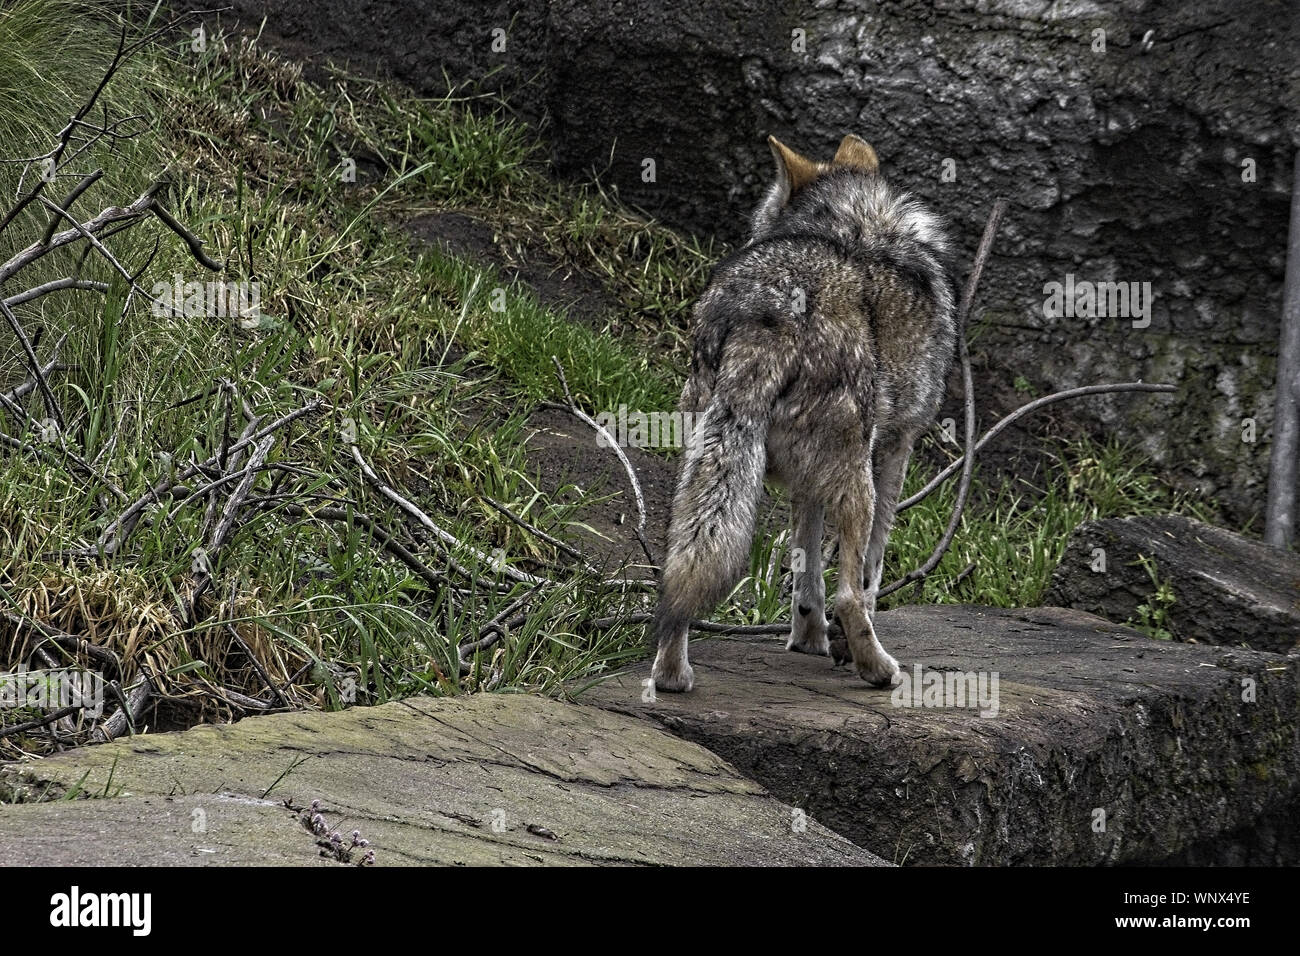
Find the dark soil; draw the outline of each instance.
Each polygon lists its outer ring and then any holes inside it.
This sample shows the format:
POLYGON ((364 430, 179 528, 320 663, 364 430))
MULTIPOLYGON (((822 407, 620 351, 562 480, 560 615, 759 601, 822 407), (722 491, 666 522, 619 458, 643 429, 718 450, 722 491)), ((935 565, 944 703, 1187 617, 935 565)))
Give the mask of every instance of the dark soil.
MULTIPOLYGON (((593 563, 614 568, 626 563, 647 564, 646 558, 634 534, 638 518, 636 503, 626 473, 612 449, 598 446, 594 430, 565 411, 543 408, 530 417, 530 431, 526 439, 530 468, 537 473, 538 486, 562 502, 574 502, 585 494, 603 499, 584 506, 576 519, 595 531, 574 526, 570 542, 593 559, 593 563), (568 485, 577 486, 567 494, 553 494, 568 485)), ((663 554, 677 467, 676 459, 632 447, 623 449, 637 474, 645 502, 647 515, 645 538, 657 560, 663 554)))

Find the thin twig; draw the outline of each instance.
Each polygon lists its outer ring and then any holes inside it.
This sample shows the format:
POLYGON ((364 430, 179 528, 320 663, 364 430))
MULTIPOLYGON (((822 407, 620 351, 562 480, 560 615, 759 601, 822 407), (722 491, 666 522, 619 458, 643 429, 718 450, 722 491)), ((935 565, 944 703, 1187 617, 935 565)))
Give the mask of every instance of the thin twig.
POLYGON ((212 569, 218 555, 233 531, 235 523, 256 478, 275 440, 275 435, 265 437, 255 445, 246 465, 242 471, 240 481, 227 499, 221 515, 206 542, 204 567, 199 573, 187 602, 188 607, 180 607, 182 619, 191 622, 196 621, 197 602, 212 582, 212 569))
MULTIPOLYGON (((76 470, 99 482, 122 501, 129 500, 129 496, 107 476, 97 471, 81 458, 63 447, 63 455, 74 465, 76 470)), ((31 445, 0 431, 0 442, 33 455, 47 460, 56 465, 66 464, 52 451, 31 445)))
MULTIPOLYGON (((59 205, 64 210, 70 209, 80 195, 103 176, 104 169, 97 169, 81 179, 59 205)), ((57 228, 60 216, 56 215, 51 215, 41 242, 46 245, 50 242, 57 228)))
POLYGON ((497 561, 472 545, 461 541, 435 523, 424 511, 394 490, 379 477, 365 460, 356 444, 349 443, 350 453, 366 478, 379 492, 417 521, 422 526, 449 547, 461 548, 474 555, 483 563, 517 582, 531 584, 551 584, 550 580, 513 569, 502 561, 497 561))
MULTIPOLYGON (((124 25, 120 34, 117 49, 98 85, 60 133, 56 147, 39 159, 50 159, 56 171, 76 126, 90 111, 108 83, 128 54, 126 42, 127 30, 124 25)), ((32 191, 17 202, 0 222, 0 234, 18 216, 25 207, 38 197, 49 180, 41 176, 32 191)))
POLYGON ((524 624, 527 619, 527 614, 515 612, 522 607, 542 589, 540 585, 532 588, 511 602, 479 630, 477 640, 458 646, 459 669, 462 676, 472 672, 473 666, 468 658, 495 645, 511 630, 524 624))
POLYGON ((632 464, 618 443, 605 427, 588 415, 578 407, 569 388, 563 368, 557 357, 553 355, 552 359, 568 403, 568 407, 546 402, 540 406, 568 411, 595 430, 612 450, 623 466, 628 477, 634 496, 638 512, 638 520, 634 532, 649 563, 656 567, 658 563, 649 546, 644 534, 647 517, 646 507, 639 480, 632 464))
POLYGON ((74 654, 81 653, 100 664, 110 666, 119 676, 122 672, 122 664, 117 655, 109 649, 91 643, 88 639, 60 631, 32 618, 5 610, 0 610, 0 617, 14 625, 16 635, 26 628, 34 631, 41 638, 33 647, 32 654, 41 654, 47 661, 49 657, 44 655, 43 648, 47 643, 57 647, 62 651, 74 654))
MULTIPOLYGON (((78 233, 126 280, 130 294, 139 294, 159 308, 166 307, 166 303, 147 294, 139 286, 137 281, 138 273, 133 273, 127 269, 98 237, 68 213, 49 200, 42 198, 41 202, 47 209, 66 218, 73 225, 73 230, 78 233)), ((173 312, 176 306, 171 305, 173 312)), ((152 196, 149 205, 153 202, 152 196)))
POLYGON ((290 503, 279 508, 292 516, 339 522, 352 522, 360 526, 377 541, 382 548, 395 556, 436 591, 450 583, 445 575, 428 567, 406 547, 365 513, 358 510, 324 507, 310 510, 304 506, 290 503))
POLYGON ((194 258, 211 271, 220 272, 223 267, 209 256, 204 250, 202 241, 174 217, 170 213, 159 201, 155 201, 151 207, 156 216, 185 242, 194 258))
POLYGON ((955 502, 945 532, 927 560, 900 579, 877 591, 875 598, 886 596, 914 581, 920 583, 937 565, 952 542, 960 522, 969 491, 975 461, 975 407, 973 381, 966 330, 969 315, 983 270, 990 254, 998 226, 1006 208, 1006 199, 999 197, 994 201, 962 298, 957 318, 960 363, 962 372, 965 412, 965 456, 955 502))
MULTIPOLYGON (((174 487, 214 467, 218 458, 215 454, 204 462, 191 465, 182 472, 166 476, 128 506, 126 510, 107 525, 97 541, 97 547, 107 554, 112 554, 118 549, 134 528, 139 515, 149 504, 156 503, 174 487)), ((283 415, 252 434, 242 438, 229 449, 230 454, 236 453, 284 427, 299 418, 317 411, 323 403, 323 399, 318 398, 301 407, 283 415)))
MULTIPOLYGON (((1036 399, 1008 414, 984 434, 975 445, 976 454, 1007 427, 1026 415, 1043 407, 1060 401, 1097 394, 1128 392, 1145 392, 1170 393, 1178 391, 1176 386, 1165 384, 1134 382, 1082 386, 1061 391, 1036 399)), ((925 486, 912 496, 899 503, 895 513, 901 512, 917 504, 933 492, 955 473, 964 466, 965 455, 951 463, 925 486)))
POLYGON ((510 511, 506 506, 487 495, 482 495, 483 500, 506 517, 515 524, 531 533, 536 537, 550 544, 558 550, 584 565, 587 570, 596 572, 595 568, 589 563, 584 555, 578 550, 543 531, 510 511))
MULTIPOLYGON (((33 377, 5 393, 0 393, 0 405, 8 409, 21 422, 29 419, 28 413, 16 403, 38 387, 38 380, 33 377)), ((41 368, 43 374, 47 376, 53 371, 67 368, 58 362, 58 355, 67 336, 65 332, 55 344, 47 361, 41 368)))
POLYGON ((60 407, 56 400, 43 372, 41 363, 30 341, 17 318, 5 300, 0 300, 0 308, 23 349, 28 361, 30 371, 37 382, 45 402, 47 413, 53 415, 61 433, 65 427, 65 421, 60 407))

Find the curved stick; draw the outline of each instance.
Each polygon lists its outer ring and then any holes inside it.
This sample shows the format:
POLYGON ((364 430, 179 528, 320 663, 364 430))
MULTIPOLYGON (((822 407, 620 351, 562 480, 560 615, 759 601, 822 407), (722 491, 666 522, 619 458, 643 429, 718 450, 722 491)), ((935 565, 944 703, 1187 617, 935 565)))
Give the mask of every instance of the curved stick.
MULTIPOLYGON (((1007 427, 1022 417, 1047 405, 1063 400, 1097 394, 1132 391, 1170 393, 1178 390, 1175 385, 1139 382, 1132 382, 1084 386, 1053 393, 1030 402, 1007 415, 986 432, 975 445, 974 452, 978 452, 1007 427)), ((896 513, 916 505, 935 490, 954 473, 964 466, 964 455, 950 464, 918 492, 898 504, 896 513)))

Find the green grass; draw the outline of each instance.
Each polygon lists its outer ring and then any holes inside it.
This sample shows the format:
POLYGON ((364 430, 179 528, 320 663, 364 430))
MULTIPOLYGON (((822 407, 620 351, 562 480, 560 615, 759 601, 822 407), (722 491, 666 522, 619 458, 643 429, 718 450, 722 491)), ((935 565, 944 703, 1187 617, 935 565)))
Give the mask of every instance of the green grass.
POLYGON ((557 398, 557 375, 550 357, 557 357, 566 370, 566 377, 576 399, 586 407, 606 410, 624 404, 633 409, 668 409, 674 407, 681 385, 628 343, 591 330, 539 304, 531 291, 517 283, 505 283, 492 271, 431 249, 420 256, 415 268, 424 284, 463 303, 454 328, 455 337, 505 376, 511 386, 529 399, 543 401, 557 398))
MULTIPOLYGON (((227 266, 226 277, 260 282, 262 316, 252 328, 232 320, 154 314, 94 256, 79 267, 114 286, 106 296, 77 291, 48 296, 20 309, 24 327, 69 335, 61 356, 69 368, 51 379, 69 424, 51 458, 7 454, 0 458, 0 589, 5 606, 71 633, 90 633, 123 658, 128 683, 146 666, 194 720, 223 714, 222 689, 263 695, 262 679, 226 633, 233 626, 267 673, 296 703, 329 707, 386 700, 415 692, 454 693, 484 687, 546 689, 627 660, 631 644, 622 630, 590 628, 588 620, 626 609, 626 598, 562 565, 556 552, 484 504, 490 495, 554 534, 574 518, 576 503, 551 502, 534 486, 521 440, 528 402, 562 396, 549 356, 559 355, 579 400, 597 406, 669 404, 677 383, 650 368, 642 352, 544 309, 526 289, 502 282, 494 272, 415 246, 394 224, 396 196, 432 183, 429 163, 404 167, 373 186, 337 177, 338 143, 359 141, 344 118, 347 95, 328 102, 291 67, 246 41, 212 39, 202 55, 184 45, 148 52, 130 76, 139 101, 165 102, 129 164, 102 160, 108 175, 81 198, 78 210, 96 209, 136 194, 169 161, 181 172, 167 202, 227 266), (175 619, 211 519, 200 487, 158 502, 119 557, 72 561, 59 555, 91 544, 122 504, 67 469, 59 451, 74 451, 134 498, 175 463, 204 458, 244 425, 239 399, 266 422, 317 398, 325 411, 278 441, 253 489, 270 500, 243 522, 211 563, 219 587, 192 624, 175 619), (384 552, 362 520, 320 520, 284 507, 289 503, 358 509, 409 538, 405 518, 363 481, 340 435, 349 419, 366 460, 467 545, 450 555, 465 572, 454 600, 384 552), (482 558, 498 552, 518 571, 555 575, 558 585, 533 604, 528 622, 461 675, 455 649, 525 591, 482 558), (233 383, 232 401, 213 383, 233 383)), ((210 279, 161 225, 150 221, 110 241, 123 262, 141 263, 160 245, 143 282, 210 279)), ((521 135, 457 110, 445 113, 447 142, 476 142, 479 175, 442 185, 443 194, 470 201, 500 187, 497 173, 483 173, 494 129, 502 144, 521 135)), ((106 25, 85 48, 99 51, 78 68, 93 78, 105 65, 114 29, 106 25)), ((41 262, 40 281, 79 268, 74 255, 58 252, 41 262)), ((0 431, 34 444, 34 424, 0 412, 0 431)), ((42 218, 0 236, 6 255, 27 244, 42 218)), ((6 389, 27 376, 19 354, 9 351, 0 385, 6 389)), ((428 565, 442 569, 446 558, 427 542, 418 547, 428 565)), ((42 105, 48 138, 65 100, 42 105)), ((5 639, 8 666, 21 648, 5 639)))
MULTIPOLYGON (((264 672, 295 705, 329 707, 480 689, 558 692, 570 681, 597 678, 641 655, 641 627, 595 627, 594 619, 643 611, 646 603, 583 571, 485 503, 490 496, 555 536, 581 520, 591 497, 539 488, 523 442, 531 407, 563 396, 550 359, 559 356, 577 400, 589 410, 672 408, 686 367, 686 315, 720 249, 685 238, 621 205, 595 185, 572 187, 552 182, 533 136, 490 99, 463 94, 428 100, 383 83, 336 75, 319 87, 253 40, 212 36, 202 53, 177 40, 143 51, 109 89, 108 113, 148 117, 139 136, 85 156, 106 175, 77 202, 83 215, 137 195, 166 164, 176 171, 167 205, 202 238, 229 278, 260 283, 259 321, 156 313, 98 258, 60 250, 17 278, 6 293, 73 272, 111 284, 108 294, 66 290, 18 309, 42 355, 64 333, 63 370, 50 377, 68 424, 54 444, 41 444, 35 425, 49 411, 29 396, 30 421, 0 409, 0 430, 46 453, 0 454, 0 606, 117 652, 128 685, 147 667, 177 724, 240 713, 225 692, 265 697, 264 672), (153 505, 120 554, 94 556, 94 541, 123 506, 108 481, 136 499, 171 468, 206 458, 245 428, 244 405, 266 423, 314 400, 321 408, 280 435, 250 490, 260 500, 210 562, 214 584, 192 621, 177 618, 223 500, 211 507, 204 475, 153 505), (428 211, 464 212, 492 224, 508 262, 541 258, 603 278, 616 311, 580 320, 549 307, 497 270, 417 244, 401 225, 428 211), (461 673, 456 649, 531 590, 502 567, 557 582, 530 602, 528 619, 461 673), (382 478, 463 543, 448 553, 360 475, 349 441, 382 478), (436 587, 385 549, 374 528, 387 528, 451 583, 436 587), (89 480, 69 467, 74 453, 107 480, 89 480), (340 174, 357 159, 357 181, 340 174)), ((1036 602, 1073 526, 1093 516, 1185 508, 1125 449, 1063 447, 1057 474, 1033 495, 979 484, 950 553, 920 589, 895 599, 1016 605, 1036 602)), ((1 87, 25 92, 0 101, 0 141, 26 156, 42 151, 107 63, 117 32, 107 17, 67 19, 68 5, 20 0, 0 14, 1 87)), ((738 622, 772 621, 789 613, 784 534, 757 539, 751 569, 718 616, 738 622)), ((209 280, 174 235, 152 219, 108 241, 124 263, 150 263, 141 283, 209 280)), ((953 492, 949 486, 903 516, 891 542, 887 578, 921 563, 947 520, 953 492)), ((33 240, 46 221, 33 213, 0 234, 0 261, 33 240)), ((24 649, 9 621, 0 617, 0 668, 13 668, 24 649)), ((23 356, 8 345, 0 362, 0 391, 25 380, 23 356)), ((13 196, 21 165, 0 165, 0 195, 13 196)), ((924 480, 914 465, 908 491, 924 480)))
MULTIPOLYGON (((910 585, 879 601, 881 610, 905 604, 967 603, 1001 607, 1030 607, 1040 604, 1073 530, 1084 522, 1119 516, 1179 513, 1209 521, 1212 517, 1206 504, 1171 490, 1151 473, 1149 465, 1137 451, 1113 440, 1100 444, 1083 439, 1055 444, 1054 461, 1043 487, 1016 491, 1007 485, 991 486, 980 480, 978 462, 969 500, 953 542, 933 572, 918 585, 910 585)), ((736 586, 720 619, 754 625, 788 614, 789 573, 779 570, 788 563, 789 532, 782 530, 758 537, 753 548, 749 574, 736 586)), ((926 561, 950 520, 957 487, 954 479, 900 515, 889 540, 883 578, 886 585, 926 561)), ((917 492, 930 477, 914 458, 904 485, 903 498, 917 492)), ((828 588, 833 587, 834 571, 827 569, 828 588)))

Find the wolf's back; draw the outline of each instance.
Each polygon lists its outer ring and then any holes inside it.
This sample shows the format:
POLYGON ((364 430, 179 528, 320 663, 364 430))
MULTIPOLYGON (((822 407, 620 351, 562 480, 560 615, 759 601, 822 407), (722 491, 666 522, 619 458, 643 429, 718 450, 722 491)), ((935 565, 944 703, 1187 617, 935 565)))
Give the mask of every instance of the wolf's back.
POLYGON ((951 277, 939 256, 909 236, 873 236, 848 240, 826 230, 778 234, 749 245, 719 265, 694 314, 692 371, 683 395, 683 409, 703 413, 715 394, 722 393, 727 403, 766 421, 789 416, 812 404, 851 401, 857 414, 877 420, 899 415, 911 422, 932 415, 941 401, 956 342, 955 311, 951 277))

